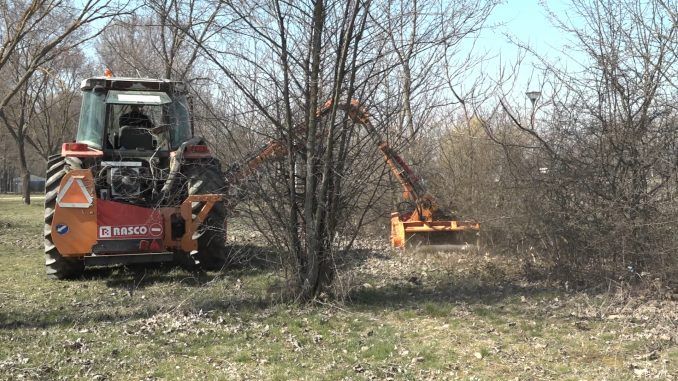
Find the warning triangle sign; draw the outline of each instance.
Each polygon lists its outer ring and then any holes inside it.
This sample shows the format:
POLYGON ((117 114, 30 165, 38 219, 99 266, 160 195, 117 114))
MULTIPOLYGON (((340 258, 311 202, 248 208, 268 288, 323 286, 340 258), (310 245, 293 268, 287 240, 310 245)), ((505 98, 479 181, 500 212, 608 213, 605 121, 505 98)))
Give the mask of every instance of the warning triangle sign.
POLYGON ((60 207, 87 208, 92 205, 92 198, 84 184, 82 178, 70 177, 64 187, 60 190, 57 198, 57 202, 60 207))

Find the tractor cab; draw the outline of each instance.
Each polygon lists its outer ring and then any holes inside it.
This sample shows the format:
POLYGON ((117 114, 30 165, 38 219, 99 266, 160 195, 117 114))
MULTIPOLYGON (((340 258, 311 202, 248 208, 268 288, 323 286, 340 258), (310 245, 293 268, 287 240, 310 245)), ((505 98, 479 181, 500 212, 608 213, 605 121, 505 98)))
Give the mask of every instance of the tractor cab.
POLYGON ((173 180, 176 176, 170 173, 172 159, 180 150, 179 159, 211 159, 206 146, 200 146, 201 152, 194 147, 199 139, 193 138, 188 90, 183 82, 163 79, 147 79, 104 76, 85 79, 81 82, 82 103, 76 141, 62 145, 62 156, 83 159, 83 165, 94 172, 98 197, 107 200, 121 201, 140 206, 174 203, 176 199, 186 198, 186 191, 182 184, 174 184, 173 180), (183 155, 182 145, 190 148, 190 153, 183 155), (188 141, 195 141, 190 146, 188 141))
POLYGON ((82 104, 76 142, 85 144, 92 149, 107 151, 172 151, 192 137, 192 130, 187 90, 183 82, 165 80, 126 78, 95 77, 84 80, 81 85, 82 95, 82 104))

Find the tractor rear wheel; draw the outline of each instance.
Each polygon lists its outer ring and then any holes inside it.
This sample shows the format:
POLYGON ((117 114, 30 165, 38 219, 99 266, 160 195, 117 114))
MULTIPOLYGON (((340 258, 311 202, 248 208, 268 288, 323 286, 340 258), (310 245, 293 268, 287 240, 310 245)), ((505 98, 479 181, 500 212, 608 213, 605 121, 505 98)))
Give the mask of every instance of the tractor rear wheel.
MULTIPOLYGON (((207 217, 193 235, 193 239, 198 241, 198 252, 195 257, 199 262, 200 267, 206 270, 219 270, 223 268, 226 262, 225 231, 226 207, 223 201, 214 204, 207 217)), ((226 185, 218 161, 214 159, 207 163, 186 165, 185 174, 188 180, 188 195, 213 194, 224 194, 226 185)), ((202 208, 204 203, 197 202, 192 204, 193 218, 202 208)))
POLYGON ((72 157, 63 157, 59 155, 53 155, 48 158, 45 188, 44 240, 46 273, 49 278, 58 279, 65 279, 78 277, 84 272, 84 262, 80 259, 72 259, 61 256, 52 239, 52 224, 56 205, 56 201, 62 179, 71 169, 82 169, 82 164, 80 159, 72 157))

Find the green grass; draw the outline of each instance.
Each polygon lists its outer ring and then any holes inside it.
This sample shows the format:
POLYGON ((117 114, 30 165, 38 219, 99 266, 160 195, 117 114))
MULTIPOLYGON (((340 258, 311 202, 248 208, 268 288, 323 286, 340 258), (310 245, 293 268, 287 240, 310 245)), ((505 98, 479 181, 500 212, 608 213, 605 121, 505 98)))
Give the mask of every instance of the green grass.
POLYGON ((569 294, 546 283, 527 283, 510 260, 499 257, 479 258, 466 253, 414 258, 404 254, 356 254, 351 271, 355 286, 345 301, 305 306, 280 302, 277 270, 254 266, 221 273, 193 274, 178 268, 147 270, 97 270, 76 281, 50 281, 44 277, 41 234, 42 207, 38 199, 28 208, 15 199, 0 198, 0 379, 105 379, 118 380, 157 379, 259 379, 282 380, 446 379, 483 380, 508 379, 633 379, 644 369, 643 376, 669 380, 676 370, 675 301, 617 300, 615 295, 569 294), (622 319, 605 319, 613 313, 626 316, 622 319), (658 354, 653 360, 642 357, 654 351, 658 354), (416 273, 421 282, 407 281, 416 273))

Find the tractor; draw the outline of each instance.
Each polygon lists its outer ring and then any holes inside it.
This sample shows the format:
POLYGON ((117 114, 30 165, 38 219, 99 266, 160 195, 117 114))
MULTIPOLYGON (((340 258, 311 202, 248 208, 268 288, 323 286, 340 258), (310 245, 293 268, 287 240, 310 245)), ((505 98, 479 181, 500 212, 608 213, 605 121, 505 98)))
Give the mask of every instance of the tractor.
POLYGON ((49 277, 60 279, 78 277, 86 266, 122 265, 173 261, 199 266, 204 269, 219 269, 225 263, 225 223, 226 207, 223 199, 226 183, 218 160, 214 158, 204 140, 194 135, 191 105, 187 87, 180 81, 115 77, 108 71, 105 76, 86 79, 81 82, 82 103, 76 140, 62 145, 60 153, 49 157, 47 165, 44 228, 46 271, 49 277))
MULTIPOLYGON (((60 279, 78 277, 87 266, 127 265, 170 261, 209 270, 221 269, 226 261, 226 213, 236 205, 238 187, 261 168, 262 163, 288 155, 284 143, 273 140, 222 173, 219 161, 214 157, 203 139, 194 135, 191 105, 187 87, 180 81, 115 77, 108 70, 105 76, 86 79, 81 83, 82 103, 76 141, 62 144, 61 153, 49 157, 47 165, 44 228, 46 271, 49 277, 60 279)), ((417 245, 451 244, 464 247, 476 242, 480 226, 476 221, 461 221, 438 207, 436 200, 399 154, 386 143, 371 123, 367 113, 356 99, 337 105, 358 125, 362 125, 372 138, 403 188, 403 207, 391 214, 391 245, 395 248, 417 245)), ((319 118, 331 110, 333 102, 328 100, 317 112, 319 118)), ((297 130, 302 136, 304 131, 301 125, 297 130)))

